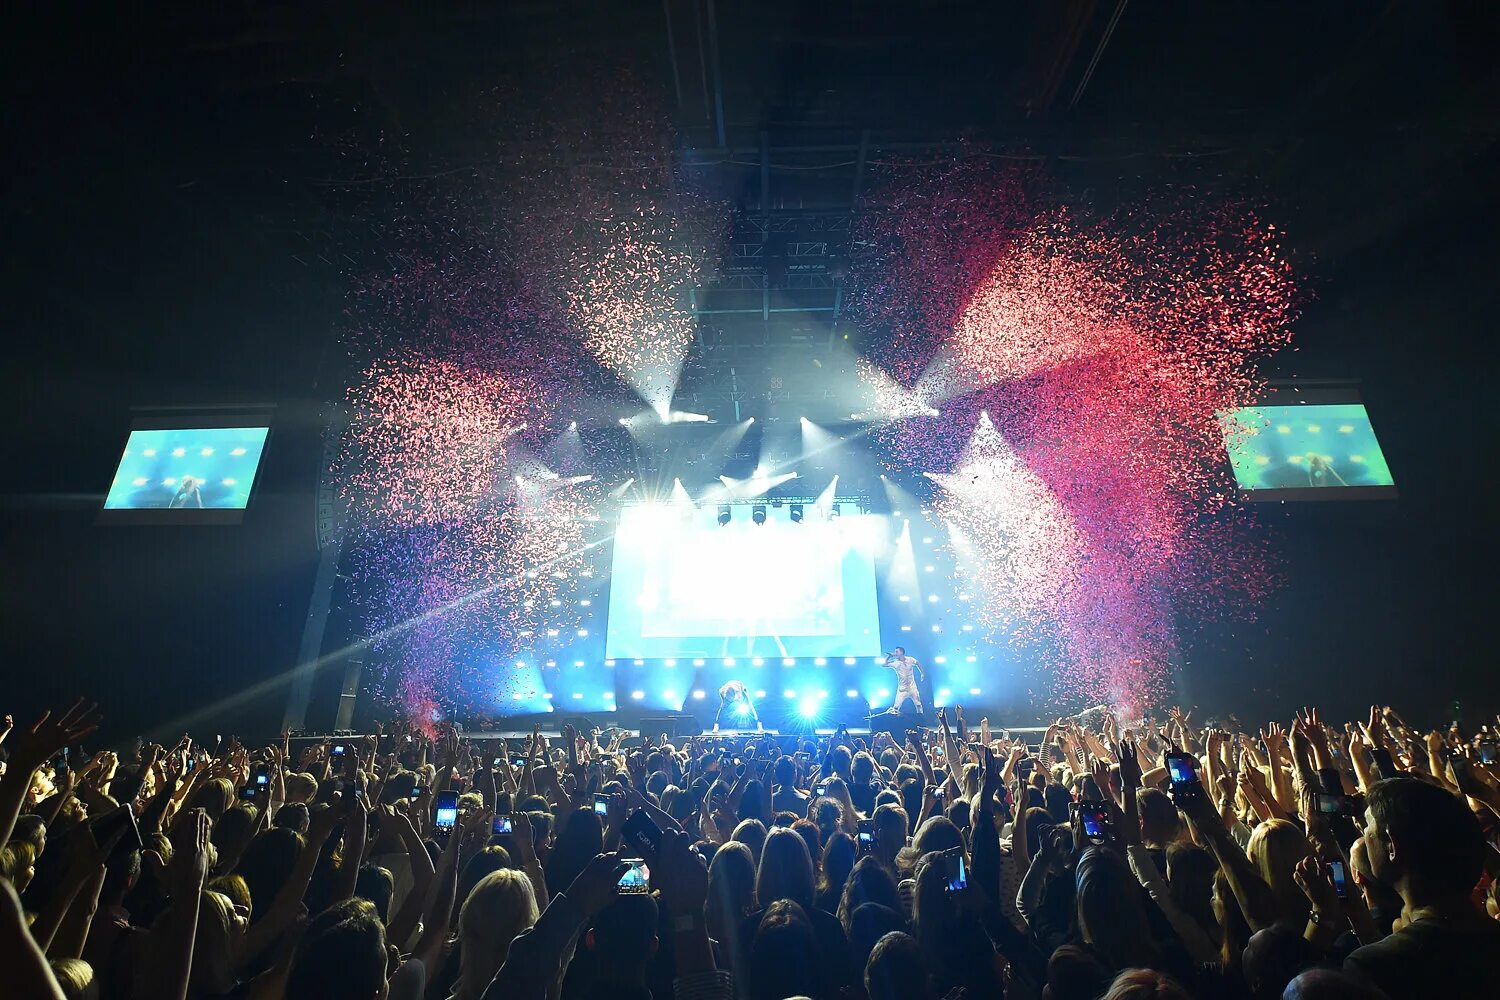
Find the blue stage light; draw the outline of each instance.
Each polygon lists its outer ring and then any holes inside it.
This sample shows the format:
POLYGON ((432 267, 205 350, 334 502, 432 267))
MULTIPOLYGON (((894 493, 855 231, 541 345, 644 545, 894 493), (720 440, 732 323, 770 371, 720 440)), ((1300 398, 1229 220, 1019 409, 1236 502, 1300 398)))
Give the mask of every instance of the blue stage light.
POLYGON ((818 716, 820 708, 818 701, 813 698, 806 698, 801 703, 799 707, 799 715, 804 719, 813 720, 818 716))
POLYGON ((748 717, 751 712, 751 708, 748 702, 740 701, 735 705, 735 714, 740 717, 748 717))

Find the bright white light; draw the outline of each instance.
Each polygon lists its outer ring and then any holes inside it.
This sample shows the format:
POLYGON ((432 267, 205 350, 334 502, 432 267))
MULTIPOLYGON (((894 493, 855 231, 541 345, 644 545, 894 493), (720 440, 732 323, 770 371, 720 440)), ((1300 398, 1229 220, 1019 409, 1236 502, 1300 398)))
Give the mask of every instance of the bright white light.
POLYGON ((847 697, 852 698, 858 697, 859 693, 856 689, 849 689, 845 692, 847 697))
POLYGON ((562 602, 558 599, 552 599, 550 602, 550 606, 554 608, 561 607, 562 602))
POLYGON ((524 667, 526 663, 522 660, 517 660, 515 665, 518 667, 524 667))
POLYGON ((575 700, 582 700, 583 696, 581 692, 574 692, 571 697, 575 700))
POLYGON ((785 666, 792 666, 796 661, 792 658, 783 658, 782 663, 785 666))
POLYGON ((887 689, 880 689, 876 691, 876 696, 881 699, 885 699, 890 697, 890 691, 887 689))
POLYGON ((606 659, 605 662, 605 666, 609 667, 613 667, 616 665, 616 661, 613 659, 606 659))
POLYGON ((911 632, 911 625, 903 625, 899 627, 902 632, 911 632))
POLYGON ((557 665, 556 660, 546 660, 546 667, 556 667, 557 665))
POLYGON ((929 603, 937 603, 938 599, 938 595, 929 595, 927 599, 929 603))
POLYGON ((581 667, 585 665, 583 660, 574 660, 574 667, 581 667))
POLYGON ((825 666, 827 662, 826 659, 827 658, 819 657, 814 660, 815 665, 820 666, 825 666))
POLYGON ((226 478, 221 481, 223 486, 233 486, 237 485, 237 480, 233 478, 226 478))
POLYGON ((951 690, 944 688, 937 691, 937 697, 940 699, 945 700, 949 699, 951 695, 951 690))
POLYGON ((942 631, 941 625, 935 624, 931 626, 931 632, 938 633, 942 631))
POLYGON ((589 630, 581 628, 576 631, 577 637, 587 637, 589 634, 589 630))
POLYGON ((132 480, 132 485, 138 487, 145 486, 149 481, 147 477, 141 476, 143 477, 137 477, 132 480))
POLYGON ((677 667, 677 659, 668 659, 664 661, 665 667, 677 667))
POLYGON ((163 486, 175 486, 177 482, 176 477, 169 477, 162 480, 163 486))
POLYGON ((668 700, 672 700, 676 698, 675 690, 667 689, 662 692, 662 697, 668 700))
POLYGON ((981 689, 974 687, 969 689, 969 694, 976 696, 981 694, 981 689))
POLYGON ((692 694, 693 699, 698 700, 702 700, 705 696, 705 692, 701 690, 695 690, 692 694))
POLYGON ((934 656, 934 662, 938 664, 945 664, 947 660, 946 656, 934 656))
POLYGON ((827 699, 829 692, 826 690, 820 689, 817 693, 817 697, 820 699, 827 699))
POLYGON ((210 456, 214 454, 214 449, 211 447, 205 447, 201 449, 200 454, 201 456, 206 457, 210 456))
POLYGON ((142 454, 146 457, 154 457, 157 453, 157 449, 153 448, 144 449, 142 454))
POLYGON ((625 417, 618 418, 618 423, 623 426, 628 426, 630 419, 625 417))
POLYGON ((977 657, 973 655, 966 656, 966 662, 972 663, 977 662, 977 657))
POLYGON ((845 665, 854 665, 856 662, 855 658, 851 657, 846 657, 843 661, 845 665))
POLYGON ((898 596, 898 600, 903 603, 908 603, 910 600, 910 595, 903 594, 898 596))
POLYGON ((723 663, 724 666, 735 666, 735 659, 731 657, 727 658, 724 658, 723 663))
POLYGON ((751 660, 752 665, 758 667, 764 665, 764 661, 761 657, 756 657, 751 660))
POLYGON ((581 607, 590 607, 592 602, 588 599, 584 599, 579 602, 581 607))
POLYGON ((633 662, 634 665, 639 666, 644 665, 644 659, 635 659, 633 662))
POLYGON ((630 697, 635 700, 642 700, 646 694, 641 690, 635 690, 631 692, 630 697))
POLYGON ((693 665, 700 667, 705 665, 705 660, 701 658, 693 659, 693 665))
POLYGON ((799 714, 805 719, 813 719, 818 715, 820 706, 815 699, 808 698, 803 700, 799 707, 799 714))
POLYGON ((172 452, 172 457, 184 457, 186 453, 186 449, 183 447, 177 447, 172 452))
POLYGON ((785 698, 790 699, 797 697, 797 691, 794 689, 785 689, 783 693, 785 698))

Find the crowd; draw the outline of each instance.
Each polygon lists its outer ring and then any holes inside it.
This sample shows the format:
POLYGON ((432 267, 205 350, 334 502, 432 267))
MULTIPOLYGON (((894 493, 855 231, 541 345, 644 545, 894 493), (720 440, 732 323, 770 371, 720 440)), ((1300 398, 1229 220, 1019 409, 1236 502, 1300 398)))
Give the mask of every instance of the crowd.
POLYGON ((99 716, 83 702, 25 725, 4 724, 0 781, 0 996, 24 998, 344 1000, 668 1000, 936 1000, 940 998, 1456 998, 1500 996, 1499 779, 1493 729, 1417 732, 1388 707, 1338 729, 1312 711, 1252 733, 1231 722, 1196 726, 1189 713, 1125 722, 1101 711, 1055 723, 1038 739, 939 713, 937 727, 864 738, 664 737, 566 732, 507 743, 406 728, 343 742, 246 746, 236 739, 85 753, 99 716))

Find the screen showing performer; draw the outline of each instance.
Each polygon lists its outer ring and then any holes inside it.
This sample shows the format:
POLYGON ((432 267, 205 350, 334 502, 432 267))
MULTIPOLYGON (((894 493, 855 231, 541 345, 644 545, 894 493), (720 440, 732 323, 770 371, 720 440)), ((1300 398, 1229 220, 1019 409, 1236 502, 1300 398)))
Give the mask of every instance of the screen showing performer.
POLYGON ((753 728, 760 731, 762 726, 749 692, 744 683, 738 680, 730 680, 720 687, 719 692, 721 701, 713 727, 714 731, 720 731, 721 727, 738 730, 753 728))
POLYGON ((893 706, 888 710, 888 714, 900 714, 903 706, 909 700, 914 703, 917 714, 921 715, 925 713, 918 686, 918 682, 925 679, 920 662, 907 655, 904 648, 898 646, 886 659, 885 666, 895 672, 897 680, 897 688, 893 706))

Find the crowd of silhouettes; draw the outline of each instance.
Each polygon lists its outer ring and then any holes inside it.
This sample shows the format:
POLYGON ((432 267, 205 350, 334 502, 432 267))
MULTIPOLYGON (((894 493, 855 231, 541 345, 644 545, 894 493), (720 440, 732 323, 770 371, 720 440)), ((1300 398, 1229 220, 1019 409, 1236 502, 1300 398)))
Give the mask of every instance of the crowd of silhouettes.
POLYGON ((16 727, 7 716, 0 748, 0 995, 21 998, 344 1000, 785 1000, 1293 998, 1303 1000, 1500 997, 1500 778, 1493 727, 1418 731, 1387 707, 1338 728, 1312 710, 1252 731, 1231 720, 1195 724, 1189 712, 1126 720, 1102 708, 1023 734, 939 712, 936 726, 866 736, 714 735, 678 739, 616 730, 476 741, 452 729, 406 726, 346 740, 280 738, 256 747, 234 738, 86 752, 100 712, 84 702, 16 727))

